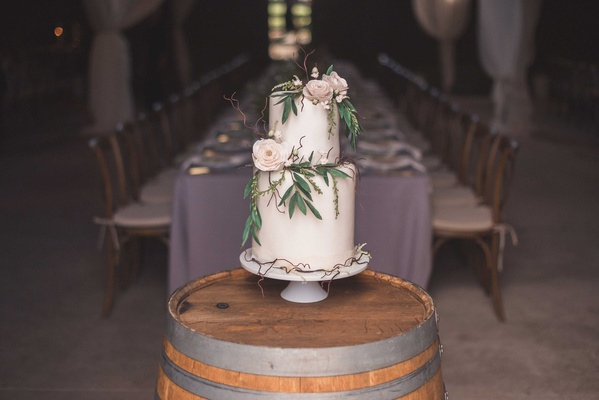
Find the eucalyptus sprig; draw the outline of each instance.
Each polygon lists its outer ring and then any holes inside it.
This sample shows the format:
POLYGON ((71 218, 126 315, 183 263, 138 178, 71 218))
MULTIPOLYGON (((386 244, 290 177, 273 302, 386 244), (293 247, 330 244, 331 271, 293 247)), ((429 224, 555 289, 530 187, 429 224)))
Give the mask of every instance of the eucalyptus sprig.
POLYGON ((295 99, 301 95, 301 91, 297 92, 291 91, 287 91, 285 92, 277 92, 271 95, 273 97, 278 97, 282 98, 274 105, 277 105, 282 103, 284 104, 283 109, 282 119, 281 123, 284 124, 287 120, 291 111, 297 116, 297 107, 295 103, 295 99))
POLYGON ((344 121, 348 129, 346 131, 346 136, 352 149, 356 149, 356 144, 357 138, 363 131, 357 117, 357 112, 355 108, 349 100, 349 98, 344 98, 341 102, 337 104, 340 116, 344 121))
POLYGON ((250 196, 250 213, 246 221, 242 237, 242 246, 246 243, 250 235, 259 245, 260 243, 257 234, 257 230, 261 229, 262 223, 261 216, 257 206, 256 198, 260 195, 258 188, 258 179, 260 171, 256 171, 246 186, 244 192, 244 199, 250 196))
POLYGON ((244 190, 244 198, 250 197, 250 214, 246 221, 242 239, 242 247, 251 236, 257 244, 261 245, 257 234, 262 225, 262 219, 257 204, 258 196, 271 195, 276 201, 278 197, 277 207, 287 204, 289 218, 292 218, 297 208, 305 216, 310 211, 317 219, 322 220, 322 216, 313 203, 313 191, 319 194, 323 193, 313 178, 320 175, 328 188, 332 182, 334 197, 334 202, 336 218, 339 214, 338 203, 339 198, 337 186, 337 178, 351 178, 351 176, 339 168, 339 164, 331 163, 311 165, 312 153, 308 161, 292 164, 282 170, 280 178, 271 182, 267 188, 261 192, 258 188, 258 182, 260 171, 255 172, 244 190), (278 189, 283 183, 287 170, 290 174, 292 183, 282 196, 278 199, 279 194, 278 189))

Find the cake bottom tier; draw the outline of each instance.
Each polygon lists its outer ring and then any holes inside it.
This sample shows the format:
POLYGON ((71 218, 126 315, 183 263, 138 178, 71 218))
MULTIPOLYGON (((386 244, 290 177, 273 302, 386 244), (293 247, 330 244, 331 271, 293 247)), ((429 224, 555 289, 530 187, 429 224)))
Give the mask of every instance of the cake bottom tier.
POLYGON ((275 198, 268 194, 258 198, 257 204, 262 220, 262 226, 258 233, 259 244, 254 240, 252 244, 252 254, 254 259, 261 263, 271 263, 276 262, 276 266, 289 266, 304 270, 329 270, 351 263, 358 253, 354 241, 355 199, 355 168, 352 164, 338 167, 352 178, 337 177, 334 181, 330 175, 327 184, 322 176, 310 177, 312 204, 322 218, 318 219, 308 207, 305 215, 297 207, 290 219, 289 212, 289 199, 282 205, 278 205, 280 198, 294 182, 290 171, 269 173, 259 172, 258 189, 264 191, 284 174, 284 179, 277 189, 279 196, 275 198), (319 188, 320 194, 313 186, 319 188))

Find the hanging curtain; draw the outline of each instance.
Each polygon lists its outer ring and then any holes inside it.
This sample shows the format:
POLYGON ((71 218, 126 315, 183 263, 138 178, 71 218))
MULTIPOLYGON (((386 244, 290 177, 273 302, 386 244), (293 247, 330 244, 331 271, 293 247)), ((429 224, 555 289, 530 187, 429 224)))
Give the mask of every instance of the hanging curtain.
POLYGON ((163 0, 84 0, 84 4, 88 18, 95 34, 91 47, 89 70, 89 106, 93 121, 92 125, 86 129, 94 133, 105 131, 111 131, 117 123, 131 119, 134 114, 134 108, 132 91, 130 79, 130 58, 128 44, 121 31, 137 23, 156 9, 163 0))
POLYGON ((471 0, 412 0, 412 5, 413 11, 419 23, 425 32, 439 41, 439 50, 442 72, 442 87, 444 91, 449 92, 453 87, 455 83, 455 40, 462 35, 470 17, 471 4, 471 0))
POLYGON ((492 126, 500 133, 520 134, 528 131, 532 114, 532 106, 527 84, 527 70, 534 57, 534 38, 541 0, 479 0, 479 43, 479 53, 484 70, 491 76, 494 82, 492 97, 494 105, 494 111, 492 126))
POLYGON ((176 0, 172 2, 173 12, 173 33, 175 60, 181 86, 184 87, 188 86, 192 80, 192 72, 189 51, 183 29, 183 23, 190 13, 195 4, 195 0, 176 0))

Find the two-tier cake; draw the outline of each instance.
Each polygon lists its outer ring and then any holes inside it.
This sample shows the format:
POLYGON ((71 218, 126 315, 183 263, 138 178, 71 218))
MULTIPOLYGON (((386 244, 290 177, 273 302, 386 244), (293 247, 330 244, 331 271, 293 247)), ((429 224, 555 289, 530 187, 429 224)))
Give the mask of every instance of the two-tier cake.
POLYGON ((269 98, 269 132, 254 143, 253 150, 254 172, 243 195, 250 198, 250 214, 246 222, 243 238, 244 243, 251 238, 251 249, 241 256, 260 265, 262 273, 274 268, 290 273, 322 272, 328 275, 359 263, 368 263, 369 255, 354 243, 354 211, 357 170, 354 164, 341 158, 340 141, 340 119, 345 123, 345 132, 351 146, 355 146, 356 139, 361 130, 354 106, 349 102, 347 82, 331 69, 321 76, 315 67, 305 85, 296 75, 292 80, 276 86, 269 98))

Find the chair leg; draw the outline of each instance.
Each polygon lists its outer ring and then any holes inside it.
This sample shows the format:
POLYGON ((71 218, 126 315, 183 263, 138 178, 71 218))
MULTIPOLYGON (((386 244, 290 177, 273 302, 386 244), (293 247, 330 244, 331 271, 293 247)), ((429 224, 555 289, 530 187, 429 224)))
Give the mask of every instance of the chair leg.
POLYGON ((102 310, 102 316, 107 318, 112 309, 114 298, 115 290, 116 272, 116 268, 118 261, 118 250, 115 248, 113 240, 112 233, 110 233, 107 242, 107 287, 104 299, 102 310))
POLYGON ((142 255, 142 238, 136 237, 131 241, 130 258, 130 268, 129 283, 132 283, 137 280, 139 273, 142 255))
POLYGON ((132 283, 136 280, 140 261, 140 238, 136 237, 128 237, 125 244, 123 242, 123 255, 121 265, 121 284, 123 288, 127 288, 132 283))
POLYGON ((498 255, 499 249, 497 233, 492 236, 491 252, 492 256, 490 265, 491 269, 491 288, 493 299, 495 313, 500 321, 505 322, 506 318, 502 298, 499 281, 498 260, 498 255))
POLYGON ((467 264, 474 268, 479 283, 488 295, 490 295, 491 289, 491 281, 490 272, 488 268, 488 257, 485 248, 487 243, 476 243, 476 239, 473 244, 472 240, 462 241, 462 250, 467 258, 467 264))
POLYGON ((490 289, 493 300, 494 311, 498 319, 502 322, 506 320, 499 284, 498 270, 497 265, 497 254, 498 246, 497 235, 492 235, 490 246, 485 240, 476 237, 475 242, 480 246, 484 253, 485 257, 485 266, 489 274, 490 272, 490 289))

